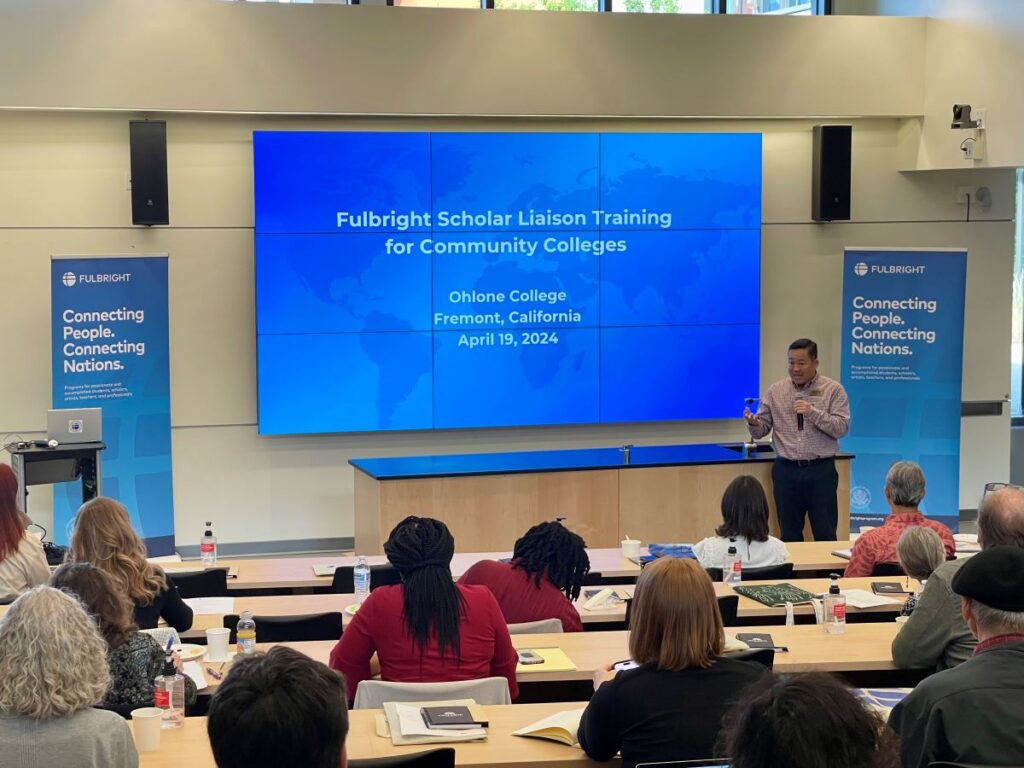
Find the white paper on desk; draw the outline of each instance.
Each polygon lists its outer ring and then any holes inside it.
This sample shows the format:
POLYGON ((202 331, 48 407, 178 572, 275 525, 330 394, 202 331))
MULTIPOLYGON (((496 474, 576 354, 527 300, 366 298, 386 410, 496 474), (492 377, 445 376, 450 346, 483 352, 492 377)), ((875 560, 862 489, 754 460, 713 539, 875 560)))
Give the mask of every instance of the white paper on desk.
POLYGON ((208 683, 199 661, 189 661, 182 664, 182 671, 185 675, 193 680, 198 690, 202 690, 208 687, 208 683))
POLYGON ((480 728, 449 730, 442 730, 429 728, 424 721, 420 706, 395 703, 395 710, 398 716, 400 733, 403 737, 418 736, 448 737, 456 736, 460 739, 482 738, 486 736, 486 729, 480 728))
POLYGON ((171 555, 147 557, 147 561, 151 563, 181 563, 182 561, 181 555, 176 553, 171 555))
POLYGON ((896 604, 900 604, 901 601, 878 595, 868 591, 859 589, 842 590, 842 593, 846 597, 848 605, 859 609, 896 604))
POLYGON ((194 615, 225 615, 235 613, 235 598, 229 597, 198 597, 184 599, 184 601, 193 611, 194 615))

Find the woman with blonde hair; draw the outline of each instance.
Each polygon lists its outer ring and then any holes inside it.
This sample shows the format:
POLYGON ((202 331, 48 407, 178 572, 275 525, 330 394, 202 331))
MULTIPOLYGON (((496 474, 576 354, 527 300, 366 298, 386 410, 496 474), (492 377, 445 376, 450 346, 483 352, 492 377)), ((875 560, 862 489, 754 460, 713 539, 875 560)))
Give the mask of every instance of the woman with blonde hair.
POLYGON ((92 708, 102 701, 111 681, 105 658, 106 646, 93 621, 75 598, 57 589, 43 586, 30 590, 17 599, 0 622, 0 751, 4 764, 28 768, 137 768, 138 757, 127 723, 116 713, 92 708))
POLYGON ((132 527, 126 508, 116 500, 98 496, 84 504, 78 510, 69 550, 69 559, 73 562, 89 562, 112 577, 115 584, 133 603, 135 624, 142 629, 155 628, 160 618, 180 632, 191 629, 194 613, 182 600, 170 578, 158 567, 148 562, 145 546, 132 527))
POLYGON ((623 768, 633 768, 637 763, 712 758, 723 715, 739 695, 768 672, 762 665, 723 657, 724 632, 712 581, 696 560, 663 558, 648 564, 640 574, 634 597, 629 644, 631 657, 638 667, 617 672, 611 666, 595 673, 595 692, 581 718, 578 734, 579 744, 591 758, 605 762, 621 751, 623 768))

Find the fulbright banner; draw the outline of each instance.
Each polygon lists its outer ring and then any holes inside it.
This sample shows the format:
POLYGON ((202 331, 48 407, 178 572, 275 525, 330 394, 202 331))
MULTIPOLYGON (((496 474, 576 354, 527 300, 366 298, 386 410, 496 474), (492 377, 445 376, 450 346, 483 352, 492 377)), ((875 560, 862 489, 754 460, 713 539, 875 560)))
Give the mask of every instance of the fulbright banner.
MULTIPOLYGON (((113 257, 54 257, 51 262, 52 403, 54 408, 102 408, 103 414, 102 494, 120 501, 128 508, 135 530, 144 538, 150 555, 166 555, 174 552, 171 456, 168 318, 167 256, 113 257)), ((76 482, 56 486, 54 496, 54 540, 66 545, 73 523, 73 516, 82 499, 76 482)))
POLYGON ((852 531, 862 524, 878 525, 889 511, 883 490, 888 467, 899 459, 917 462, 925 472, 927 492, 921 511, 957 531, 959 512, 959 467, 963 333, 967 259, 966 250, 892 249, 845 249, 844 270, 841 379, 851 401, 851 430, 841 446, 856 455, 851 467, 850 504, 852 531))

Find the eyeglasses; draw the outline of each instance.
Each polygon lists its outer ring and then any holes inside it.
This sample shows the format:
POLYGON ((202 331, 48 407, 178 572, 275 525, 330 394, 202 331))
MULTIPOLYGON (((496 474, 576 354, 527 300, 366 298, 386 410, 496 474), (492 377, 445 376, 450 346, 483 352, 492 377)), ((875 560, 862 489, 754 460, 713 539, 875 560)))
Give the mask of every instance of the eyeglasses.
POLYGON ((985 484, 984 489, 983 498, 989 494, 996 491, 1008 488, 1011 488, 1024 491, 1024 486, 1016 484, 1004 482, 991 482, 985 484))

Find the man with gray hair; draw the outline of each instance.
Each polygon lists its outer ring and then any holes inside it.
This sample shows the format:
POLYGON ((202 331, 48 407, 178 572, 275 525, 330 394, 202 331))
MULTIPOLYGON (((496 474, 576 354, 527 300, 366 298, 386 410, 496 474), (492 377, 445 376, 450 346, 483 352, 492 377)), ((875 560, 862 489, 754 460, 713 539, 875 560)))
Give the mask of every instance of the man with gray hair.
MULTIPOLYGON (((961 600, 952 589, 953 579, 968 560, 960 559, 944 563, 935 570, 920 595, 914 611, 893 640, 892 654, 895 665, 902 669, 921 668, 948 669, 971 659, 976 641, 961 614, 961 600)), ((1007 545, 1024 549, 1024 489, 1009 487, 990 494, 982 500, 978 514, 979 543, 983 550, 993 547, 1007 545)))
POLYGON ((868 531, 860 536, 853 547, 850 562, 845 571, 846 577, 861 577, 871 575, 875 566, 881 563, 898 563, 897 543, 902 532, 911 526, 925 526, 934 530, 941 538, 948 558, 955 554, 956 545, 949 528, 941 523, 927 519, 918 509, 925 495, 925 479, 922 469, 911 461, 899 461, 891 466, 885 479, 884 494, 891 511, 881 527, 868 531))
POLYGON ((904 768, 924 768, 935 761, 989 765, 1024 765, 1024 547, 1002 545, 989 548, 965 562, 952 580, 952 590, 960 598, 962 617, 978 642, 972 657, 956 668, 937 673, 922 681, 892 712, 888 723, 900 738, 902 761, 904 768))

